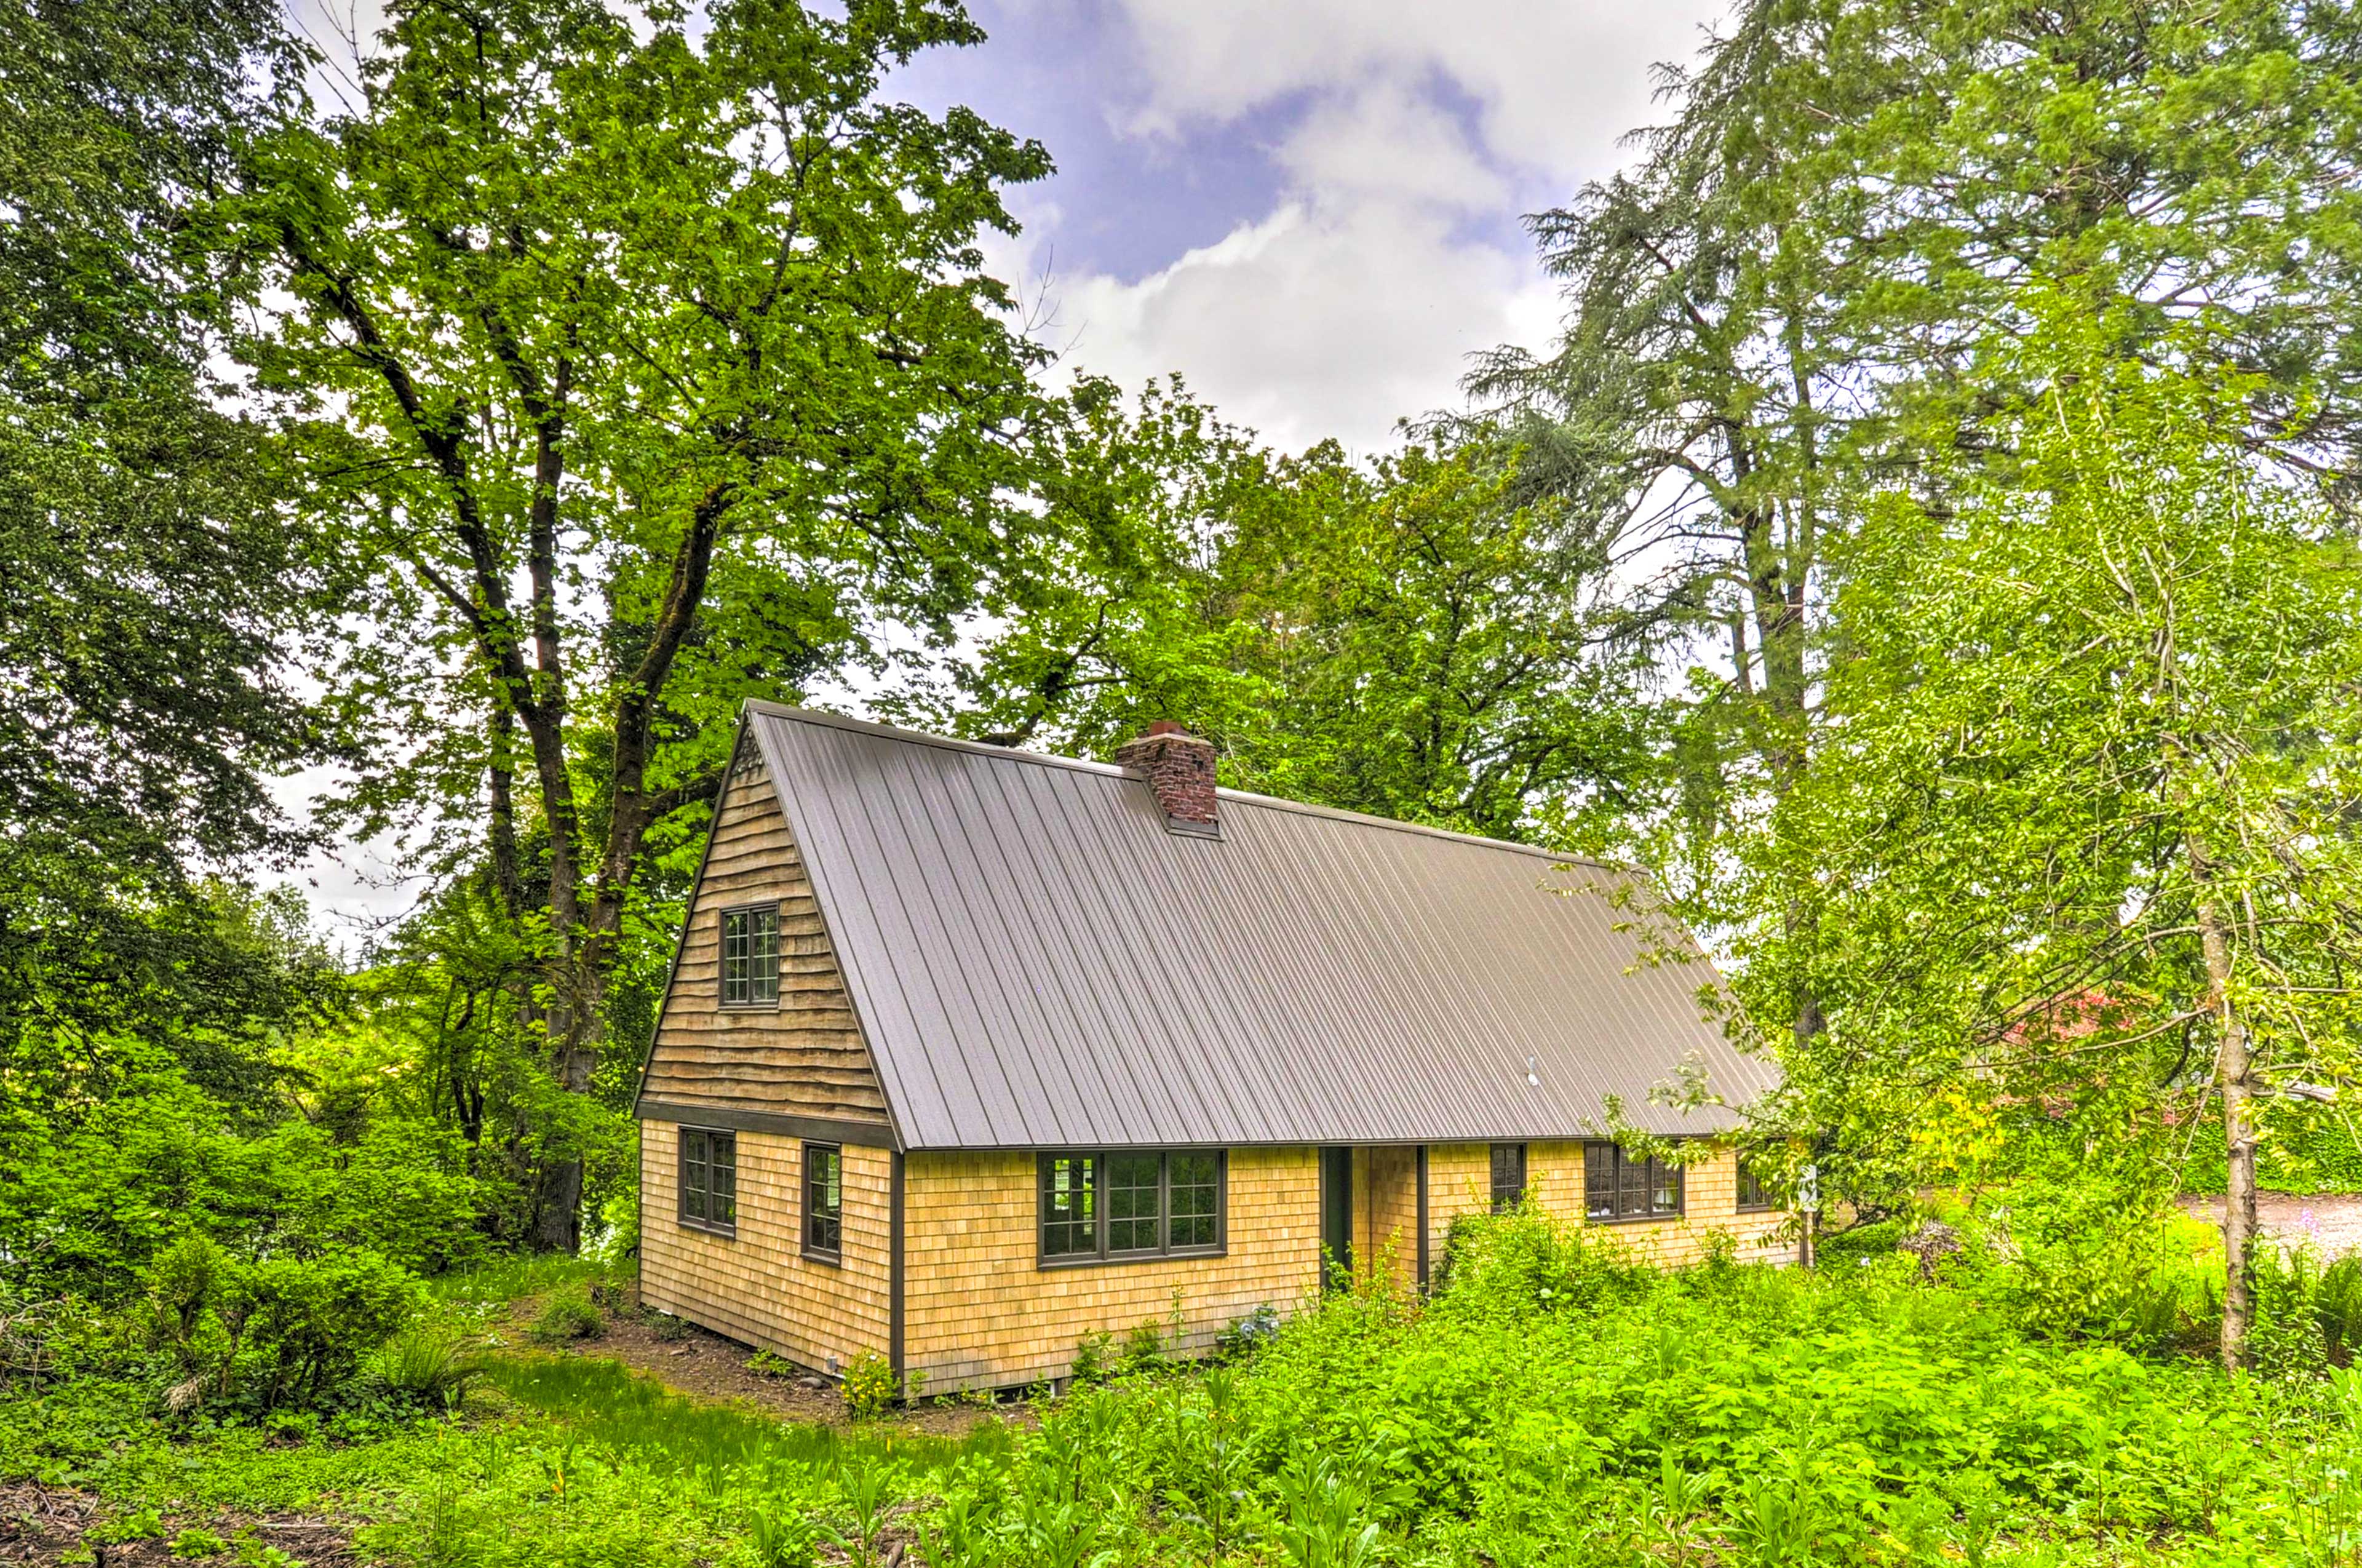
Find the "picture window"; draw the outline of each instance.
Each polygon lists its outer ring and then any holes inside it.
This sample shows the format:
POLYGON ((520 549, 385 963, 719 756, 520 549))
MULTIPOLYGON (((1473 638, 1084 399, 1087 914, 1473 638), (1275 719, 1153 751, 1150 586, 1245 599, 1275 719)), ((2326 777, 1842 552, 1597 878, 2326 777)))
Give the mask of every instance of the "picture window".
POLYGON ((1219 1254, 1224 1247, 1226 1158, 1222 1151, 1126 1151, 1046 1152, 1038 1157, 1039 1258, 1043 1266, 1169 1256, 1219 1254))
POLYGON ((1635 1160, 1613 1143, 1592 1143, 1585 1146, 1585 1217, 1595 1222, 1678 1217, 1683 1210, 1684 1195, 1682 1167, 1656 1159, 1635 1160))

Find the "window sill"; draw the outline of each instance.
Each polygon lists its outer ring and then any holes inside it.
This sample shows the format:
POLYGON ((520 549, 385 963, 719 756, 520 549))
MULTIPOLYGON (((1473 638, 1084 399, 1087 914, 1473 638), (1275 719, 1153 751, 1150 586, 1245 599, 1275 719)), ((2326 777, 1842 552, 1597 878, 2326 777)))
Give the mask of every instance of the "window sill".
POLYGON ((844 1266, 843 1250, 825 1250, 807 1244, 800 1249, 800 1255, 804 1260, 840 1268, 844 1266))
POLYGON ((1216 1247, 1179 1249, 1164 1252, 1130 1252, 1108 1254, 1065 1255, 1054 1257, 1037 1256, 1037 1270, 1053 1270, 1137 1264, 1223 1257, 1227 1255, 1227 1243, 1216 1247))
POLYGON ((779 1010, 778 1002, 775 999, 767 1001, 740 1002, 722 1001, 717 1003, 718 1010, 726 1012, 774 1012, 779 1010))
POLYGON ((1776 1214, 1783 1212, 1779 1206, 1772 1204, 1741 1205, 1737 1207, 1735 1212, 1744 1215, 1752 1214, 1776 1214))
POLYGON ((1631 1225, 1678 1221, 1686 1218, 1685 1211, 1676 1210, 1663 1213, 1606 1217, 1586 1216, 1584 1223, 1594 1225, 1631 1225))
POLYGON ((735 1224, 721 1225, 683 1217, 679 1221, 680 1228, 726 1240, 735 1240, 735 1224))

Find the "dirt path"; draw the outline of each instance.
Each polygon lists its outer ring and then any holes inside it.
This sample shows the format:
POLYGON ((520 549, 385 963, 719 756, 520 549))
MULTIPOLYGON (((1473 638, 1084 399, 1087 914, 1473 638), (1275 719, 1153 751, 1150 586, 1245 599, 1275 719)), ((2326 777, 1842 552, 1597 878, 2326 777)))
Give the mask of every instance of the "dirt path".
POLYGON ((251 1515, 220 1509, 151 1514, 132 1523, 140 1539, 123 1540, 106 1539, 124 1532, 127 1511, 105 1507, 87 1493, 23 1482, 0 1482, 0 1563, 84 1563, 95 1568, 150 1568, 189 1561, 172 1549, 187 1531, 212 1539, 189 1538, 194 1548, 219 1542, 219 1562, 236 1562, 234 1542, 244 1539, 281 1551, 309 1568, 357 1568, 362 1560, 352 1548, 349 1524, 334 1519, 292 1515, 251 1515))
MULTIPOLYGON (((2258 1220, 2261 1231, 2288 1249, 2306 1243, 2316 1256, 2324 1260, 2347 1253, 2362 1253, 2362 1195, 2340 1194, 2299 1195, 2266 1192, 2258 1195, 2258 1220)), ((2181 1199, 2181 1208, 2193 1217, 2219 1228, 2224 1209, 2223 1198, 2192 1197, 2181 1199)))

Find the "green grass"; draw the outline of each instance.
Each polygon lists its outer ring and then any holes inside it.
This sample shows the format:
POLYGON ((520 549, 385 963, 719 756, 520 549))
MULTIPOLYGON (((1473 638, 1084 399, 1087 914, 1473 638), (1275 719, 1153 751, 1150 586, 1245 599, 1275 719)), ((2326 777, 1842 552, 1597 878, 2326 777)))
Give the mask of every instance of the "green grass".
POLYGON ((484 1380, 521 1404, 564 1423, 583 1437, 611 1450, 634 1453, 642 1463, 685 1472, 733 1467, 833 1469, 842 1464, 891 1463, 918 1475, 937 1475, 967 1458, 996 1460, 1010 1449, 1010 1433, 999 1420, 982 1420, 963 1439, 872 1429, 853 1431, 788 1422, 744 1409, 705 1403, 679 1395, 613 1361, 590 1357, 518 1354, 492 1358, 484 1380))
POLYGON ((465 1306, 499 1305, 574 1286, 587 1286, 605 1280, 609 1271, 601 1264, 563 1254, 516 1254, 462 1272, 444 1275, 428 1282, 432 1295, 444 1303, 465 1306))

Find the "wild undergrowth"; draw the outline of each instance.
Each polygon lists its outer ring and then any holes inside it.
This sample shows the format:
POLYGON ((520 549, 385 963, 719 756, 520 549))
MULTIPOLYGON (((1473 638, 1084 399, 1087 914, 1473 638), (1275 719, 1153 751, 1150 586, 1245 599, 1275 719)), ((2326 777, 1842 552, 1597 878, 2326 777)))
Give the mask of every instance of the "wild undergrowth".
POLYGON ((823 1430, 690 1399, 595 1356, 496 1353, 443 1409, 209 1425, 203 1412, 175 1430, 96 1379, 61 1385, 0 1412, 0 1469, 96 1490, 124 1507, 215 1506, 332 1513, 356 1521, 360 1547, 380 1560, 420 1565, 924 1563, 930 1568, 1113 1568, 1131 1563, 1458 1568, 1881 1563, 2290 1565, 2349 1568, 2362 1557, 2362 1374, 2338 1365, 2314 1303, 2344 1299, 2316 1269, 2272 1331, 2315 1347, 2267 1375, 2229 1378, 2205 1359, 2136 1338, 2034 1331, 2008 1282, 1970 1255, 1928 1277, 1918 1256, 1873 1253, 1816 1274, 1716 1263, 1665 1276, 1636 1266, 1584 1233, 1512 1215, 1465 1228, 1432 1300, 1374 1286, 1303 1306, 1281 1331, 1213 1367, 1154 1363, 990 1416, 955 1440, 887 1423, 823 1430))

